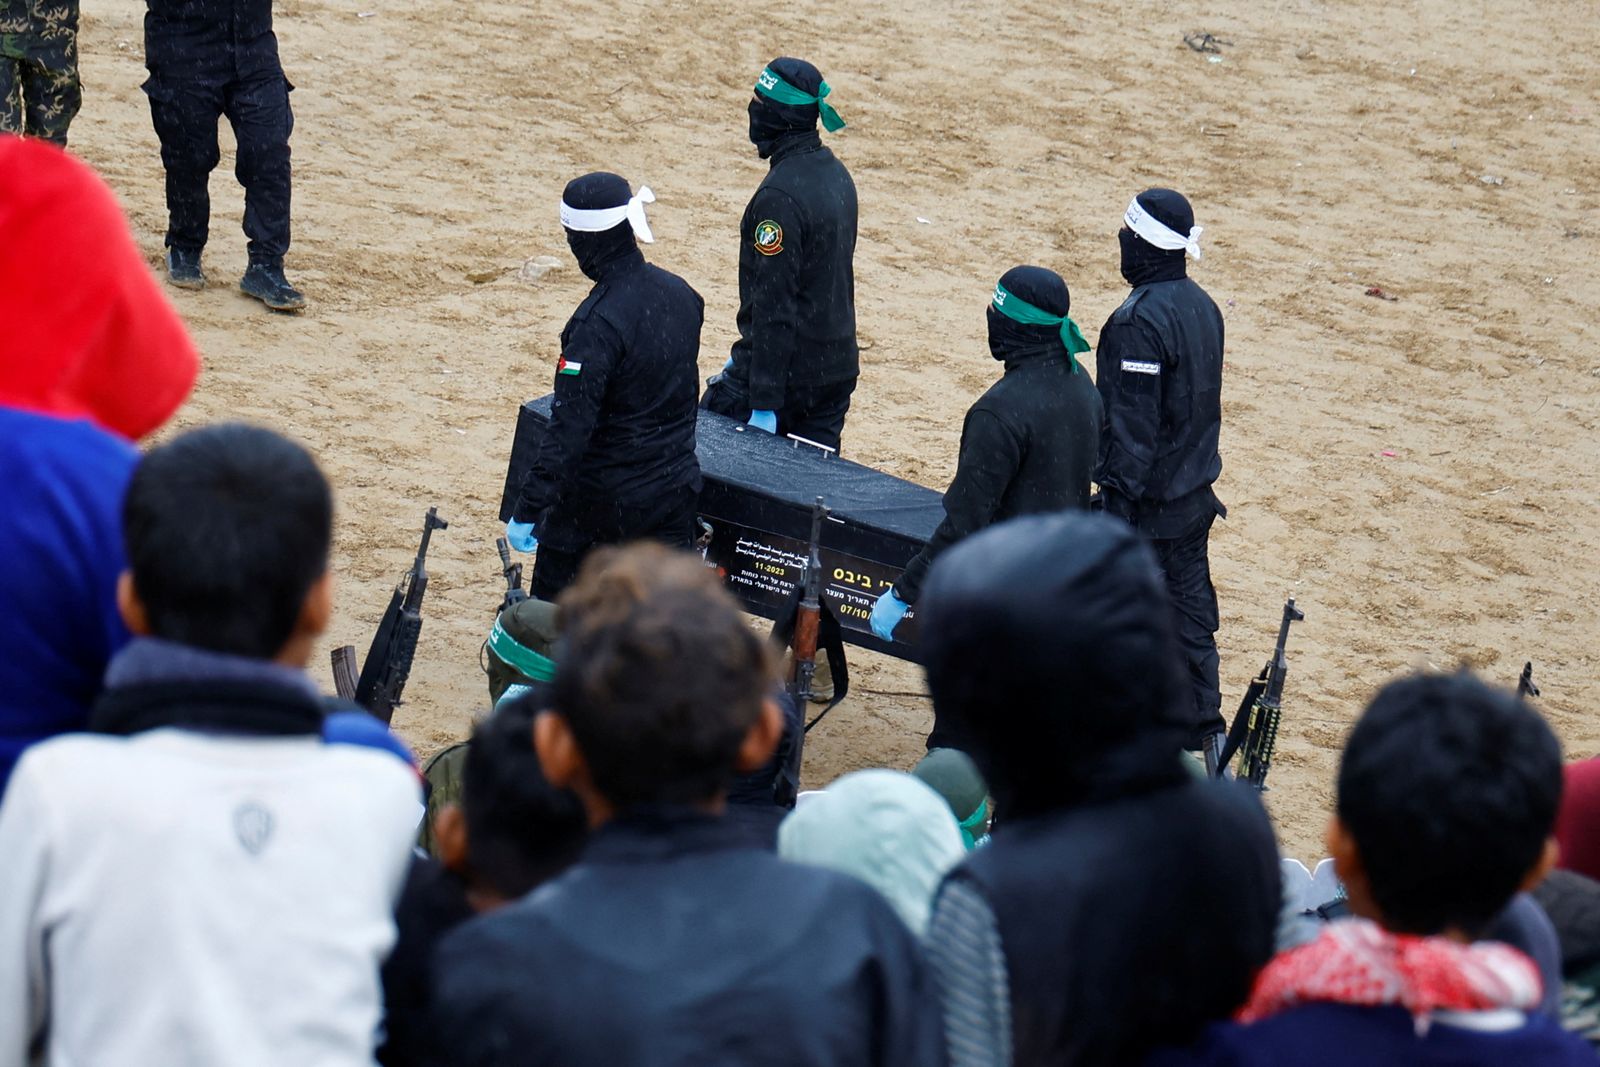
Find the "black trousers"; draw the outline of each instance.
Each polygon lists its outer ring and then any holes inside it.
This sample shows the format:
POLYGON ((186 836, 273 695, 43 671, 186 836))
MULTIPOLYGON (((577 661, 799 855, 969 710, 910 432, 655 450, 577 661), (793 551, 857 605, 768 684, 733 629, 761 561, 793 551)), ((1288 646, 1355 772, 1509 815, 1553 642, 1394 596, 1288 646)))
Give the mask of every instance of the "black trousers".
MULTIPOLYGON (((842 430, 856 384, 856 378, 844 382, 821 386, 790 387, 786 393, 784 407, 777 412, 777 435, 782 436, 793 435, 836 450, 840 448, 842 430)), ((723 375, 716 375, 710 381, 701 402, 702 408, 746 422, 752 412, 747 393, 743 386, 728 379, 723 375)))
POLYGON ((663 494, 658 499, 636 505, 601 502, 568 510, 557 504, 535 530, 539 543, 530 582, 530 596, 551 601, 573 582, 586 555, 596 546, 642 540, 654 540, 675 547, 689 548, 694 542, 698 492, 693 487, 682 487, 663 494))
POLYGON ((1216 516, 1211 512, 1179 535, 1171 538, 1152 538, 1150 542, 1163 569, 1174 612, 1178 641, 1186 661, 1193 694, 1195 725, 1189 741, 1190 749, 1198 749, 1206 736, 1226 728, 1220 712, 1219 658, 1215 638, 1219 623, 1218 604, 1209 569, 1208 549, 1209 533, 1216 516))
POLYGON ((234 131, 237 146, 235 176, 245 191, 244 229, 252 262, 280 263, 290 244, 290 139, 294 120, 288 95, 292 88, 280 68, 272 67, 236 81, 194 80, 152 76, 145 87, 166 173, 169 225, 165 245, 198 252, 207 243, 210 212, 208 178, 219 161, 218 120, 226 115, 234 131))

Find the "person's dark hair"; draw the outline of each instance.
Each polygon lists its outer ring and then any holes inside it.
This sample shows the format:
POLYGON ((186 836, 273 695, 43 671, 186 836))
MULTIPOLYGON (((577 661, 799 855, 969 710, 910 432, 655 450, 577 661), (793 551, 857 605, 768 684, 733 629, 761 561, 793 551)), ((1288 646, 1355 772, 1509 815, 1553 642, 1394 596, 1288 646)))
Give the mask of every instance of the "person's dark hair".
POLYGON ((581 850, 588 829, 583 808, 574 794, 551 786, 543 774, 532 740, 533 721, 541 705, 531 694, 495 711, 474 729, 464 761, 460 803, 465 820, 469 862, 474 874, 506 898, 519 898, 571 865, 581 850))
POLYGON ((266 428, 229 422, 188 431, 153 449, 135 469, 123 506, 123 532, 129 566, 153 636, 204 649, 264 659, 277 655, 291 636, 308 592, 326 571, 331 539, 333 506, 331 488, 305 448, 266 428))
POLYGON ((553 685, 552 706, 568 722, 598 791, 617 807, 706 801, 725 791, 735 775, 739 748, 761 714, 771 677, 767 645, 748 627, 737 606, 698 557, 652 544, 592 554, 559 604, 565 644, 553 685))
POLYGON ((1475 936, 1502 910, 1537 863, 1553 829, 1562 785, 1560 745, 1543 719, 1528 704, 1461 671, 1450 675, 1418 675, 1391 682, 1377 694, 1352 731, 1338 770, 1337 812, 1359 853, 1374 901, 1388 926, 1398 932, 1430 936, 1453 928, 1475 936))

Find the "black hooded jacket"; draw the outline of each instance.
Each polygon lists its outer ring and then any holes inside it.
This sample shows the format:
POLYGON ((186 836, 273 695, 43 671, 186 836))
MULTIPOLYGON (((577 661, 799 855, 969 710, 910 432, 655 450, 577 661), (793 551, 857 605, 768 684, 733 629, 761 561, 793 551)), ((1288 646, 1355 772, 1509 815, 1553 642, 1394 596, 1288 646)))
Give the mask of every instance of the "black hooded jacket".
POLYGON ((1069 513, 1020 519, 992 528, 955 547, 932 569, 922 610, 922 645, 938 723, 956 723, 996 797, 997 825, 992 841, 949 875, 939 892, 927 941, 941 974, 950 1038, 1010 1048, 1009 1062, 1020 1067, 1124 1067, 1162 1044, 1187 1044, 1206 1022, 1224 1019, 1243 1002, 1255 973, 1271 955, 1279 901, 1277 853, 1270 825, 1254 794, 1236 785, 1196 778, 1180 765, 1187 697, 1163 578, 1149 545, 1126 524, 1101 515, 1069 513), (985 961, 1002 962, 1003 984, 985 961))
MULTIPOLYGON (((516 520, 544 524, 547 511, 556 506, 576 515, 597 506, 647 503, 674 489, 701 487, 695 449, 698 383, 697 359, 704 307, 702 298, 680 277, 646 262, 627 222, 600 233, 568 232, 569 242, 582 270, 596 282, 561 333, 561 355, 555 370, 552 413, 514 511, 516 520)), ((571 206, 590 210, 627 202, 628 184, 616 175, 587 176, 615 181, 588 185, 592 203, 570 184, 565 198, 571 206)))
MULTIPOLYGON (((945 517, 924 549, 910 562, 894 586, 895 595, 905 603, 915 604, 931 563, 949 546, 985 527, 1019 515, 1087 507, 1102 418, 1101 399, 1088 375, 1067 352, 1057 327, 1017 323, 989 306, 987 313, 990 351, 1005 367, 1003 377, 970 407, 963 426, 957 472, 944 497, 945 517)), ((1071 300, 1065 283, 1054 273, 1039 267, 1017 267, 1000 279, 1010 293, 1051 314, 1068 315, 1071 300)))
POLYGON ((821 869, 790 864, 746 844, 738 827, 681 808, 631 813, 597 830, 579 864, 516 904, 469 922, 448 937, 436 958, 435 1018, 441 1044, 459 1067, 520 1067, 525 1064, 640 1066, 783 1064, 793 1067, 940 1067, 944 1062, 937 997, 916 939, 881 897, 856 879, 821 869))
MULTIPOLYGON (((853 259, 857 237, 857 195, 848 170, 822 142, 816 130, 818 107, 782 105, 758 96, 751 103, 751 138, 771 167, 746 209, 741 223, 739 338, 732 347, 733 365, 723 377, 733 388, 746 392, 753 410, 782 409, 788 387, 830 385, 854 380, 860 374, 854 306, 853 259)), ((822 80, 814 67, 801 61, 779 59, 770 67, 798 88, 814 93, 822 80)))
MULTIPOLYGON (((1121 234, 1123 273, 1134 290, 1106 323, 1099 337, 1096 378, 1105 416, 1096 475, 1107 511, 1127 519, 1153 537, 1176 537, 1202 518, 1221 511, 1211 488, 1223 468, 1219 452, 1224 326, 1220 310, 1203 289, 1187 277, 1184 250, 1161 251, 1125 229, 1121 234)), ((1167 190, 1152 190, 1139 196, 1147 211, 1175 230, 1186 234, 1194 219, 1186 201, 1167 190)))

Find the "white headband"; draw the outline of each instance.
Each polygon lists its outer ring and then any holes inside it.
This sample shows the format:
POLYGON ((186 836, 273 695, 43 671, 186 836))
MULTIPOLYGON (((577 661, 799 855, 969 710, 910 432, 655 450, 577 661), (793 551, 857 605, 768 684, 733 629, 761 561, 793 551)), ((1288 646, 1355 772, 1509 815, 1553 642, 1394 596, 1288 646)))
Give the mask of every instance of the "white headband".
POLYGON ((655 203, 655 197, 650 187, 641 187, 637 195, 631 197, 626 204, 611 208, 589 210, 572 208, 563 200, 560 209, 560 219, 563 226, 568 229, 581 232, 601 232, 613 228, 625 220, 629 222, 637 238, 646 243, 653 243, 654 239, 645 212, 645 204, 655 203))
POLYGON ((1129 204, 1124 217, 1125 224, 1142 239, 1158 248, 1171 251, 1182 249, 1197 260, 1201 259, 1199 240, 1204 227, 1193 226, 1186 237, 1171 229, 1148 213, 1135 197, 1129 204))

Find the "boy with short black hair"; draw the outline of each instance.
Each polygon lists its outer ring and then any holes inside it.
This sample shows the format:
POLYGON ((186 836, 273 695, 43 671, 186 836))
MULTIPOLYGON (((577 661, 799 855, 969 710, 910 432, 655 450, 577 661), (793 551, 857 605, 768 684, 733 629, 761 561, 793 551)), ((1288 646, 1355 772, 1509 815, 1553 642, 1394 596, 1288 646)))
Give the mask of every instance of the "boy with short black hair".
POLYGON ((1539 883, 1555 859, 1553 829, 1561 788, 1561 757, 1557 740, 1538 714, 1523 702, 1462 672, 1446 676, 1417 675, 1393 682, 1380 691, 1351 733, 1339 770, 1336 814, 1327 841, 1356 918, 1333 923, 1317 940, 1281 955, 1265 968, 1240 1018, 1247 1024, 1216 1028, 1198 1050, 1175 1062, 1252 1065, 1293 1063, 1300 1067, 1348 1067, 1386 1064, 1538 1067, 1597 1063, 1593 1050, 1536 1009, 1542 992, 1538 969, 1528 957, 1507 945, 1474 941, 1517 892, 1539 883))
POLYGON ((309 453, 272 431, 233 423, 190 431, 151 451, 133 474, 122 513, 129 568, 118 581, 119 608, 135 639, 112 660, 87 734, 62 736, 31 748, 19 763, 0 813, 6 889, 0 893, 0 1067, 19 1067, 35 1054, 52 1063, 208 1065, 295 1063, 369 1067, 379 1020, 378 966, 395 939, 392 911, 407 866, 420 803, 414 771, 387 751, 323 741, 324 704, 303 668, 330 615, 331 492, 309 453), (135 994, 115 977, 137 978, 135 994))
POLYGON ((575 796, 548 784, 533 748, 532 724, 539 705, 528 698, 507 703, 477 725, 465 747, 459 803, 446 804, 435 817, 435 834, 440 860, 416 860, 397 909, 399 940, 383 971, 387 1034, 377 1056, 383 1067, 407 1067, 428 1062, 436 1053, 427 1012, 431 989, 432 956, 441 937, 474 915, 489 912, 520 898, 569 866, 579 855, 587 832, 584 811, 575 796))
POLYGON ((662 554, 644 568, 630 549, 592 556, 562 601, 564 650, 553 686, 553 707, 534 724, 539 759, 552 783, 575 791, 594 832, 579 863, 520 902, 462 926, 440 946, 433 1017, 454 1063, 654 1064, 783 1062, 797 1067, 943 1063, 937 1003, 917 946, 892 909, 865 885, 835 873, 793 866, 748 846, 721 816, 730 781, 768 760, 782 727, 771 700, 769 652, 701 561, 686 554, 662 554))

